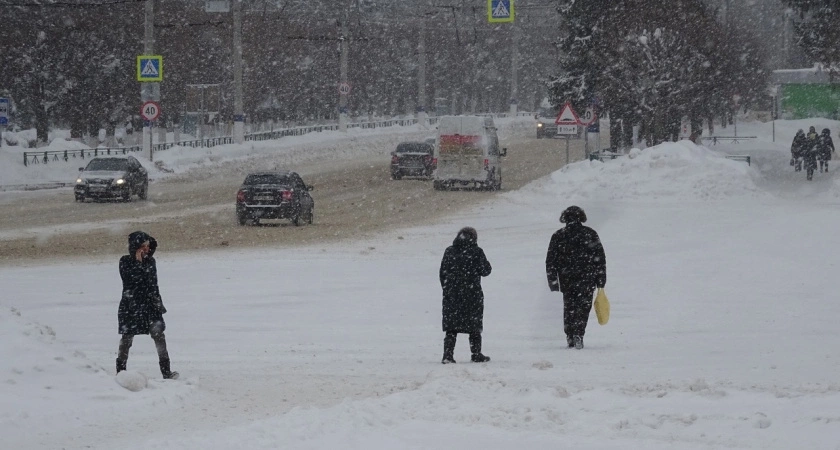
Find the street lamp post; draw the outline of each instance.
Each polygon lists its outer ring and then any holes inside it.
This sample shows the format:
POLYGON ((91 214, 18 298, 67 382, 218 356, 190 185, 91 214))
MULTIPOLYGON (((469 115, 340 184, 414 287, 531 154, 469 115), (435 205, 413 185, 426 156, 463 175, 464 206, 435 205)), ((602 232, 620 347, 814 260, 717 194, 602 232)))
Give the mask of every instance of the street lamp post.
POLYGON ((243 101, 243 72, 242 49, 242 0, 234 0, 233 7, 233 24, 234 30, 233 43, 234 83, 234 120, 233 139, 236 144, 242 144, 244 141, 244 123, 245 119, 243 101))

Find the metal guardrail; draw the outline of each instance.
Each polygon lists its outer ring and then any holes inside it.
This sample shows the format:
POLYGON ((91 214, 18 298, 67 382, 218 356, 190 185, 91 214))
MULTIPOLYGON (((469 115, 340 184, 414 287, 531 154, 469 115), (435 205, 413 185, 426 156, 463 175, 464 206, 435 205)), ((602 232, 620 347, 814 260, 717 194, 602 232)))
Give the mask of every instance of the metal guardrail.
POLYGON ((718 141, 722 141, 727 140, 733 143, 737 143, 742 140, 749 140, 758 138, 756 136, 701 136, 701 139, 712 140, 712 145, 717 145, 718 141))
POLYGON ((155 144, 152 147, 153 151, 156 152, 168 149, 177 146, 196 148, 197 147, 205 147, 207 148, 225 144, 229 144, 233 143, 233 138, 229 136, 219 137, 201 139, 177 141, 178 142, 171 142, 155 144))
POLYGON ((725 155, 726 158, 732 160, 738 161, 747 162, 748 165, 751 165, 751 156, 747 155, 725 155))
POLYGON ((132 147, 108 148, 99 148, 66 150, 29 152, 23 152, 23 158, 24 166, 28 166, 31 164, 46 164, 50 162, 67 162, 71 159, 79 158, 81 159, 92 158, 97 156, 127 154, 131 152, 140 152, 141 146, 130 146, 132 147))
MULTIPOLYGON (((126 154, 130 152, 137 152, 141 150, 141 146, 130 146, 132 147, 109 148, 99 148, 70 150, 23 152, 24 166, 52 162, 68 161, 75 158, 83 159, 102 155, 126 154)), ((339 129, 339 124, 323 124, 279 129, 245 134, 245 141, 259 141, 277 139, 288 136, 299 136, 314 132, 330 131, 339 129)), ((178 146, 195 148, 200 147, 213 147, 219 145, 232 144, 234 139, 230 136, 219 137, 153 144, 152 148, 154 152, 162 151, 178 146)), ((391 119, 375 121, 347 123, 347 128, 369 129, 396 126, 410 126, 418 123, 418 118, 410 119, 391 119)), ((496 114, 477 114, 479 115, 497 117, 508 117, 508 113, 500 113, 496 114)), ((429 125, 435 125, 438 121, 438 117, 428 117, 429 125)), ((532 116, 532 112, 517 112, 517 117, 532 116)))
POLYGON ((603 150, 599 152, 592 152, 588 154, 588 158, 591 162, 596 160, 604 162, 609 159, 614 159, 618 157, 623 155, 622 153, 618 153, 607 150, 603 150))

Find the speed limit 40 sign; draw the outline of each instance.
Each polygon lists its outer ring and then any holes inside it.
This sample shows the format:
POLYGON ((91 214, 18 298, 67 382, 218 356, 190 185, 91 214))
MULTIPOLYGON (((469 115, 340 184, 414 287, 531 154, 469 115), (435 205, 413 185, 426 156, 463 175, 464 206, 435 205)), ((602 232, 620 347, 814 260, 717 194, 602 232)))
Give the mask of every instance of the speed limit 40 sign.
POLYGON ((147 101, 142 105, 141 110, 141 116, 144 120, 149 121, 155 121, 160 115, 161 109, 158 103, 153 101, 147 101))
POLYGON ((597 119, 597 115, 596 111, 594 107, 590 106, 583 113, 578 116, 578 123, 584 126, 588 126, 594 123, 597 119))

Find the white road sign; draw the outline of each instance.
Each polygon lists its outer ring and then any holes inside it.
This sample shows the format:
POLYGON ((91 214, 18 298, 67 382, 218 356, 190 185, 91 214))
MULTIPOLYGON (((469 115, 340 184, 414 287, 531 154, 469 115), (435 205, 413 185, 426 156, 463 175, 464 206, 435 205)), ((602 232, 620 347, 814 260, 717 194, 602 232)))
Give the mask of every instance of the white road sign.
POLYGON ((143 104, 141 108, 141 115, 143 119, 149 121, 153 121, 157 119, 160 115, 161 111, 159 104, 153 101, 148 101, 143 104))
POLYGON ((590 106, 584 112, 579 118, 579 124, 585 126, 589 126, 597 120, 597 114, 594 107, 590 106))
POLYGON ((556 118, 555 123, 559 125, 576 125, 579 123, 579 119, 577 115, 572 108, 570 103, 566 103, 556 118))
POLYGON ((340 94, 344 95, 348 95, 351 91, 351 87, 349 83, 343 82, 339 84, 338 89, 340 94))
POLYGON ((557 134, 560 135, 574 135, 578 133, 578 126, 576 125, 558 125, 557 130, 557 134))

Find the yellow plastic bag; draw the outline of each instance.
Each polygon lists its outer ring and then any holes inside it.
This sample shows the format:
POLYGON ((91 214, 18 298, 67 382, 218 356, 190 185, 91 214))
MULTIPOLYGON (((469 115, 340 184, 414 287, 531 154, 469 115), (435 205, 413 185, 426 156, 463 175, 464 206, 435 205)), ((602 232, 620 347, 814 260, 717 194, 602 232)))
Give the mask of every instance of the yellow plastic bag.
POLYGON ((598 288, 596 296, 594 303, 594 307, 596 314, 599 325, 604 325, 608 323, 610 314, 610 304, 608 299, 603 288, 598 288))

